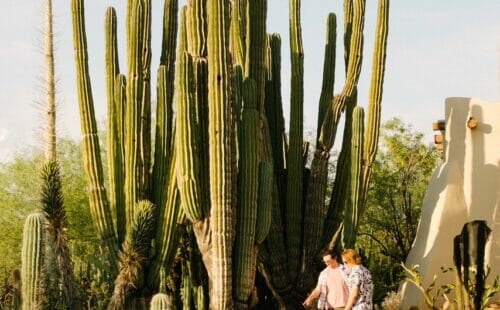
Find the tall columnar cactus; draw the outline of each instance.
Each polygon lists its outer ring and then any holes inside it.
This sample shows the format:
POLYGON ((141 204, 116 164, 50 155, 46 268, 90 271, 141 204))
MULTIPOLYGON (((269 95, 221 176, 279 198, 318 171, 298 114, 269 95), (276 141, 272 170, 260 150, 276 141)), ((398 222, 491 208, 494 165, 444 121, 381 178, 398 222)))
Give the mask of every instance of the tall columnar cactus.
MULTIPOLYGON (((304 240, 309 241, 304 246, 303 262, 302 266, 305 271, 313 266, 315 261, 318 248, 321 247, 321 235, 323 227, 323 222, 317 220, 325 214, 325 207, 324 200, 326 193, 326 187, 328 172, 328 162, 330 153, 318 148, 313 155, 313 161, 309 178, 306 197, 306 206, 304 214, 304 240)), ((322 89, 319 103, 318 120, 318 130, 316 139, 318 142, 319 136, 320 126, 330 102, 333 97, 333 91, 335 67, 336 16, 332 13, 328 15, 327 26, 327 32, 325 50, 325 54, 322 89)), ((301 282, 299 285, 303 287, 306 292, 314 283, 315 279, 311 272, 302 272, 301 282)))
POLYGON ((257 217, 258 206, 257 201, 259 173, 258 167, 259 159, 258 145, 259 115, 257 103, 257 86, 254 80, 250 79, 246 79, 243 84, 242 95, 243 93, 243 104, 241 124, 239 128, 239 143, 240 153, 238 180, 238 195, 237 216, 236 221, 241 224, 236 227, 235 250, 234 249, 235 296, 239 302, 246 303, 250 294, 253 289, 257 250, 255 241, 257 217))
POLYGON ((128 30, 127 37, 127 48, 128 68, 126 94, 127 101, 126 106, 126 129, 125 156, 126 160, 125 177, 125 192, 126 223, 129 227, 133 217, 135 202, 141 197, 141 174, 142 170, 141 153, 141 117, 143 78, 142 56, 143 46, 144 24, 143 20, 144 8, 143 1, 139 0, 130 0, 128 3, 127 26, 128 30))
POLYGON ((350 158, 349 181, 348 196, 344 213, 343 245, 350 248, 354 246, 356 236, 357 228, 359 224, 359 218, 361 214, 360 210, 362 206, 362 169, 364 122, 364 110, 358 106, 353 109, 352 134, 352 138, 350 146, 350 158))
POLYGON ((44 278, 43 270, 45 245, 44 220, 43 214, 35 213, 29 215, 26 220, 23 231, 23 239, 21 260, 22 262, 21 274, 22 282, 22 309, 24 310, 41 309, 43 298, 43 290, 44 278))
POLYGON ((209 144, 210 168, 210 199, 211 203, 210 216, 211 220, 210 225, 213 250, 211 272, 211 280, 213 285, 210 303, 212 309, 228 309, 232 307, 232 248, 234 237, 233 227, 234 223, 235 189, 235 176, 236 170, 234 158, 235 154, 234 129, 234 117, 230 90, 232 80, 230 68, 229 39, 229 20, 230 4, 228 0, 208 0, 207 4, 208 28, 208 35, 207 46, 209 63, 208 64, 209 144))
MULTIPOLYGON (((289 144, 286 140, 281 99, 280 50, 280 35, 265 36, 267 1, 229 0, 190 0, 182 10, 176 66, 174 70, 178 1, 165 0, 162 49, 158 74, 155 148, 153 166, 148 161, 152 147, 150 139, 150 72, 151 9, 149 0, 128 0, 127 11, 128 66, 126 78, 120 74, 117 59, 115 20, 112 9, 108 10, 107 69, 110 133, 117 144, 108 146, 114 154, 109 156, 111 197, 107 197, 103 185, 87 65, 82 0, 73 0, 77 67, 86 167, 92 192, 90 205, 101 236, 111 250, 111 260, 117 262, 115 254, 124 238, 133 232, 131 219, 138 199, 146 199, 156 204, 158 220, 154 230, 154 253, 150 261, 142 260, 136 266, 144 275, 148 288, 154 291, 158 285, 160 270, 171 265, 180 238, 177 227, 189 221, 209 277, 211 309, 245 308, 254 289, 257 265, 276 298, 292 308, 296 306, 295 296, 308 289, 316 271, 314 261, 319 250, 330 242, 344 215, 339 205, 349 202, 344 221, 346 241, 351 243, 362 211, 377 141, 387 33, 387 0, 381 0, 379 16, 368 128, 363 142, 361 109, 356 107, 357 84, 361 70, 365 0, 344 0, 345 20, 346 82, 340 94, 333 97, 335 46, 335 15, 329 15, 323 87, 321 97, 316 148, 310 174, 304 166, 303 127, 303 54, 300 19, 300 0, 290 0, 290 38, 292 69, 292 92, 289 144), (334 192, 339 193, 329 208, 327 219, 323 224, 328 162, 340 117, 345 110, 346 125, 334 192), (111 214, 116 214, 117 231, 115 236, 111 214), (176 116, 174 121, 172 104, 175 87, 176 116), (367 145, 363 155, 362 143, 367 145)), ((118 278, 113 305, 122 306, 145 289, 141 278, 126 278, 123 271, 118 278)), ((182 275, 186 296, 198 297, 191 264, 186 264, 182 275)), ((121 254, 128 252, 132 241, 127 237, 121 254)), ((127 270, 126 260, 121 260, 122 271, 127 270)))
POLYGON ((373 62, 368 111, 368 118, 364 140, 363 167, 363 177, 362 194, 363 206, 366 202, 371 172, 372 166, 377 152, 378 146, 380 124, 381 106, 383 88, 388 30, 389 0, 383 0, 379 2, 378 13, 378 17, 377 22, 375 47, 373 57, 373 62))
POLYGON ((84 5, 83 0, 72 0, 73 35, 75 48, 75 59, 77 71, 77 89, 79 101, 82 138, 83 155, 85 171, 89 186, 88 190, 89 194, 89 204, 93 221, 97 227, 98 232, 102 241, 107 249, 111 266, 117 269, 118 256, 118 244, 113 225, 109 203, 104 185, 103 174, 95 115, 87 60, 88 58, 86 34, 84 22, 84 5))
POLYGON ((287 208, 286 217, 287 251, 288 264, 290 280, 295 281, 299 270, 302 242, 301 244, 302 224, 302 181, 303 165, 302 154, 303 132, 303 64, 304 54, 302 44, 302 39, 300 19, 301 0, 290 0, 290 41, 292 74, 291 72, 290 133, 290 145, 288 150, 287 165, 287 197, 286 204, 287 208))
POLYGON ((105 51, 106 65, 106 78, 108 109, 108 125, 107 132, 108 148, 107 152, 110 207, 115 213, 117 218, 116 225, 118 241, 121 243, 124 239, 125 233, 126 221, 122 206, 126 203, 123 188, 125 174, 124 159, 125 154, 123 142, 124 138, 124 113, 126 97, 124 93, 126 82, 125 76, 119 75, 119 69, 117 39, 116 27, 117 22, 115 9, 110 7, 106 10, 105 21, 105 33, 106 47, 105 51))

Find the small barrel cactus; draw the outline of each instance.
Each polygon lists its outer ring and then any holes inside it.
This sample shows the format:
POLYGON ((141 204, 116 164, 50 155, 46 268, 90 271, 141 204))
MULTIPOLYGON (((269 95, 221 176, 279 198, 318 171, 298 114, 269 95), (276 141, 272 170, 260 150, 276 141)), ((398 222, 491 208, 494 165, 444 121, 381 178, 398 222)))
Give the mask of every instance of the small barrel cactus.
POLYGON ((39 213, 35 213, 29 215, 25 222, 23 233, 22 256, 22 267, 21 271, 22 285, 22 310, 36 309, 40 308, 44 281, 42 269, 44 260, 44 219, 43 215, 39 213))

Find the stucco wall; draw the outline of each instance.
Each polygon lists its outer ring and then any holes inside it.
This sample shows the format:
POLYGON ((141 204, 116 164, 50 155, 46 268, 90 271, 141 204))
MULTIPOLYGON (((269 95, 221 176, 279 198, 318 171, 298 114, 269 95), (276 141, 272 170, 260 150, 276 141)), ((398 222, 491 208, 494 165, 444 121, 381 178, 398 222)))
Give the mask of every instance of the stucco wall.
MULTIPOLYGON (((492 231, 486 252, 486 261, 491 267, 490 281, 500 273, 500 115, 500 103, 491 103, 469 98, 446 98, 446 123, 444 149, 445 159, 432 176, 423 204, 422 214, 415 241, 406 262, 406 266, 420 265, 419 269, 426 285, 431 282, 434 274, 438 275, 438 287, 444 283, 455 283, 452 273, 441 274, 440 267, 452 267, 453 238, 460 233, 464 223, 476 220, 485 220, 492 231), (474 129, 467 128, 467 122, 471 116, 478 120, 478 126, 474 129)), ((405 307, 415 305, 424 308, 420 293, 409 283, 403 286, 403 298, 405 307)))

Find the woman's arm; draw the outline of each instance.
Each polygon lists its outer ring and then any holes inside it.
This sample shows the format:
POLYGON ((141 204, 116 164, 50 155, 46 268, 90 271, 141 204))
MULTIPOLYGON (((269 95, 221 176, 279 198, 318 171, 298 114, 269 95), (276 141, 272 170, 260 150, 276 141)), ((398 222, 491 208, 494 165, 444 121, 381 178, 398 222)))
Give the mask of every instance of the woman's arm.
POLYGON ((357 299, 359 294, 359 289, 357 286, 350 291, 347 306, 346 304, 345 310, 351 310, 356 302, 357 299))

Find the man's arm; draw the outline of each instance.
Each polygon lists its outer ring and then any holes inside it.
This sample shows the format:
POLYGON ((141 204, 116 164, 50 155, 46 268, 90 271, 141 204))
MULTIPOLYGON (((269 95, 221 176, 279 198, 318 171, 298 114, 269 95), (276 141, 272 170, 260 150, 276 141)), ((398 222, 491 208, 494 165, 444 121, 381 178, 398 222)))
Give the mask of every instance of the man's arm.
POLYGON ((310 294, 306 299, 303 304, 305 306, 310 306, 311 302, 318 298, 320 296, 321 290, 319 286, 317 286, 310 294))
POLYGON ((360 288, 356 287, 352 289, 352 290, 349 294, 348 302, 346 306, 345 305, 345 310, 351 310, 353 307, 358 297, 359 293, 359 289, 360 288))

